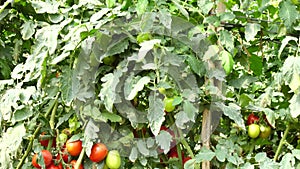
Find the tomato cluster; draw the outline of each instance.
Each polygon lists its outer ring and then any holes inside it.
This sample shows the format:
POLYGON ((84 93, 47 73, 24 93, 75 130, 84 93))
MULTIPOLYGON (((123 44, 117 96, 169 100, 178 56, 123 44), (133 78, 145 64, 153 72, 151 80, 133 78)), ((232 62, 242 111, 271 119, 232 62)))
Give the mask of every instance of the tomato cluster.
MULTIPOLYGON (((82 141, 79 138, 78 140, 69 139, 65 143, 60 149, 59 153, 54 157, 51 152, 47 150, 43 150, 39 153, 34 154, 32 158, 32 165, 36 168, 42 168, 41 157, 43 158, 43 165, 48 169, 63 169, 63 163, 66 169, 74 169, 75 164, 77 163, 77 159, 73 159, 81 154, 80 153, 83 151, 82 141)), ((91 151, 89 158, 91 161, 97 163, 102 161, 105 159, 106 166, 112 169, 118 169, 121 165, 121 160, 119 152, 115 150, 109 151, 105 144, 101 143, 97 143, 92 146, 91 151)), ((44 139, 43 140, 40 139, 41 146, 48 147, 49 142, 49 138, 48 140, 44 139)), ((79 169, 84 169, 83 164, 80 164, 79 169)), ((45 132, 41 133, 41 137, 44 137, 45 132)), ((64 141, 65 138, 59 135, 64 141)), ((54 143, 54 148, 56 145, 54 143)))
MULTIPOLYGON (((254 114, 252 113, 248 116, 247 120, 248 130, 248 136, 251 138, 257 138, 259 136, 260 138, 264 138, 264 139, 268 138, 271 134, 271 129, 270 125, 268 125, 260 124, 260 118, 254 114)), ((269 124, 267 120, 265 118, 265 123, 269 124)))

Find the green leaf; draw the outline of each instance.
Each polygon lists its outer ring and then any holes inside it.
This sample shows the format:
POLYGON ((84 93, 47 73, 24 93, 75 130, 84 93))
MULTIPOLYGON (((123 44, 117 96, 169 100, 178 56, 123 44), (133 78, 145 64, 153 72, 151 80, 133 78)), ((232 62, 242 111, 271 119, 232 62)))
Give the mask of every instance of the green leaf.
POLYGON ((171 15, 168 11, 164 9, 160 9, 158 15, 159 13, 159 19, 162 24, 168 29, 171 29, 172 18, 171 15))
POLYGON ((198 59, 196 57, 192 55, 188 55, 187 60, 187 64, 191 67, 192 71, 198 75, 200 77, 202 77, 205 73, 206 68, 205 67, 204 63, 198 59))
POLYGON ((17 122, 22 121, 28 119, 32 116, 33 116, 33 112, 34 111, 30 110, 30 108, 22 106, 21 106, 16 110, 14 111, 12 119, 12 123, 15 124, 17 122))
POLYGON ((175 114, 175 120, 176 126, 182 129, 185 129, 186 128, 185 123, 187 123, 191 120, 190 119, 184 111, 180 111, 179 113, 175 114))
POLYGON ((300 93, 296 94, 292 95, 294 96, 289 100, 290 105, 289 105, 291 116, 294 118, 298 117, 300 114, 300 110, 299 112, 300 108, 300 93))
POLYGON ((129 160, 133 162, 137 161, 135 160, 138 159, 138 153, 139 155, 137 147, 133 147, 131 150, 131 152, 129 156, 129 160))
POLYGON ((128 96, 126 98, 127 100, 131 100, 134 99, 134 98, 137 94, 138 92, 143 90, 144 86, 149 83, 151 79, 149 78, 151 77, 145 76, 143 77, 135 84, 134 85, 128 96))
POLYGON ((108 112, 103 112, 102 111, 101 116, 103 116, 103 118, 107 119, 105 120, 110 120, 112 122, 121 122, 122 121, 122 117, 116 114, 115 114, 108 112))
POLYGON ((116 90, 115 90, 121 76, 121 72, 117 71, 114 74, 110 73, 105 75, 101 80, 103 82, 101 91, 100 91, 99 95, 102 101, 103 99, 104 103, 104 104, 107 110, 111 112, 112 112, 113 105, 116 98, 116 90))
POLYGON ((48 50, 50 55, 54 54, 54 53, 56 49, 58 44, 57 40, 58 40, 59 31, 61 30, 61 27, 57 25, 48 25, 50 26, 46 26, 38 30, 37 31, 35 35, 37 43, 35 44, 37 44, 34 52, 37 53, 41 52, 39 51, 46 47, 48 50))
POLYGON ((141 139, 140 138, 137 142, 137 147, 140 153, 145 156, 148 156, 150 152, 149 151, 147 147, 147 146, 146 142, 141 139))
POLYGON ((115 6, 116 0, 106 0, 106 6, 109 8, 113 8, 115 6))
POLYGON ((33 8, 34 8, 37 13, 46 13, 53 14, 58 13, 58 8, 60 4, 60 3, 54 0, 52 1, 46 1, 48 2, 40 1, 33 1, 31 0, 31 4, 33 8))
POLYGON ((61 82, 61 89, 62 99, 65 103, 66 105, 70 105, 74 98, 73 93, 73 72, 69 67, 65 67, 62 69, 61 82))
POLYGON ((106 51, 105 56, 111 56, 122 53, 123 52, 128 48, 129 44, 128 38, 125 38, 121 39, 117 42, 113 43, 107 48, 107 53, 106 51))
POLYGON ((6 162, 10 161, 11 158, 18 158, 18 152, 22 145, 20 144, 23 142, 23 138, 27 133, 26 134, 26 129, 23 123, 20 123, 12 127, 7 128, 6 132, 2 133, 2 135, 0 139, 1 150, 0 155, 0 164, 2 168, 12 168, 12 166, 10 167, 8 167, 8 163, 6 162))
POLYGON ((227 107, 224 103, 219 102, 215 102, 217 103, 213 103, 219 108, 220 108, 223 113, 231 119, 241 128, 245 130, 246 129, 245 126, 243 118, 240 111, 241 108, 237 105, 233 103, 229 103, 227 107))
POLYGON ((300 160, 300 150, 298 149, 293 149, 292 152, 293 156, 299 160, 300 160))
POLYGON ((207 15, 212 8, 213 8, 214 4, 214 3, 208 0, 197 0, 197 2, 198 6, 204 15, 207 15))
POLYGON ((287 0, 285 1, 281 1, 279 5, 279 16, 284 22, 284 24, 288 27, 286 28, 290 28, 295 21, 296 21, 299 16, 299 12, 297 11, 296 6, 291 3, 291 1, 287 0))
POLYGON ((297 89, 298 89, 300 85, 298 82, 299 82, 300 68, 300 57, 289 56, 285 61, 282 68, 282 72, 280 75, 286 84, 289 84, 289 86, 292 90, 292 91, 297 93, 297 89))
POLYGON ((239 100, 239 104, 242 105, 240 106, 244 108, 245 107, 249 105, 249 103, 253 101, 253 100, 248 94, 244 93, 240 95, 239 100))
POLYGON ((90 21, 93 22, 95 22, 102 18, 102 17, 110 11, 110 9, 106 8, 104 8, 99 11, 95 13, 90 17, 90 21))
POLYGON ((292 154, 290 153, 286 153, 282 158, 281 162, 280 163, 281 167, 280 165, 280 169, 282 169, 293 168, 295 161, 295 160, 292 154))
POLYGON ((218 160, 218 161, 223 162, 225 162, 227 154, 229 153, 227 149, 228 148, 220 144, 219 143, 216 147, 215 153, 216 157, 218 160))
POLYGON ((154 45, 161 43, 161 40, 157 39, 153 39, 153 40, 146 41, 141 43, 140 46, 141 44, 141 48, 139 50, 138 55, 137 62, 142 62, 144 59, 146 55, 149 51, 153 49, 154 45))
POLYGON ((36 26, 33 22, 29 20, 30 21, 27 21, 23 24, 21 28, 22 28, 21 33, 22 34, 22 38, 23 40, 27 40, 30 39, 35 32, 35 26, 36 26))
POLYGON ((233 69, 234 61, 232 55, 228 52, 224 50, 220 52, 220 58, 222 62, 222 65, 227 75, 230 74, 233 69))
POLYGON ((166 154, 168 153, 171 147, 172 137, 172 135, 168 132, 163 130, 161 131, 160 131, 158 135, 155 138, 156 142, 164 152, 166 154))
POLYGON ((251 55, 250 59, 249 57, 250 64, 250 68, 256 76, 258 76, 262 75, 263 62, 261 57, 255 55, 251 55))
POLYGON ((183 16, 184 16, 188 19, 189 19, 189 15, 188 11, 184 8, 185 7, 180 4, 181 1, 176 0, 172 0, 172 1, 179 10, 183 16))
POLYGON ((212 151, 204 147, 202 147, 199 153, 195 156, 195 160, 197 163, 201 163, 203 161, 210 161, 215 157, 215 153, 212 151))
POLYGON ((280 48, 278 52, 278 58, 280 58, 282 52, 288 43, 288 42, 292 40, 296 42, 297 44, 298 40, 296 37, 288 36, 287 36, 281 41, 281 45, 280 48))
POLYGON ((260 29, 261 29, 259 24, 255 23, 247 23, 246 27, 245 28, 245 37, 246 41, 250 41, 254 40, 256 35, 257 35, 258 31, 260 31, 260 29))
POLYGON ((226 30, 221 30, 220 33, 220 41, 223 46, 225 46, 225 47, 228 51, 232 51, 234 48, 234 39, 231 32, 230 32, 226 30))
POLYGON ((149 3, 148 0, 138 0, 137 4, 136 5, 136 9, 137 13, 139 16, 145 13, 147 9, 148 3, 149 3))
POLYGON ((183 102, 183 109, 185 113, 186 113, 188 118, 190 119, 188 120, 195 122, 195 117, 198 111, 196 107, 190 102, 186 100, 183 102))
POLYGON ((231 20, 235 19, 235 15, 231 12, 225 12, 220 15, 220 20, 224 22, 225 21, 233 21, 231 20))
POLYGON ((149 108, 148 112, 147 117, 149 121, 150 128, 152 132, 155 136, 157 136, 160 130, 160 128, 165 119, 164 114, 165 116, 164 109, 164 104, 162 100, 155 95, 150 95, 149 98, 149 108))

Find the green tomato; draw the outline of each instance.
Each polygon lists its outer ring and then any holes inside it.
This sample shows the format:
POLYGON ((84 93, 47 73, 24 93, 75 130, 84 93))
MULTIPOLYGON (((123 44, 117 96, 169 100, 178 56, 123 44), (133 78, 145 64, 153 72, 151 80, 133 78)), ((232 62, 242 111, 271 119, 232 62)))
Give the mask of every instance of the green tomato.
POLYGON ((138 35, 136 39, 138 43, 139 44, 145 41, 150 39, 151 37, 150 33, 142 33, 138 34, 138 35))
POLYGON ((104 58, 103 58, 102 62, 106 65, 111 65, 115 62, 116 58, 116 56, 108 56, 104 58))
POLYGON ((269 126, 265 126, 261 125, 260 128, 260 133, 259 137, 262 138, 266 139, 267 138, 270 136, 271 132, 271 127, 269 126))
POLYGON ((164 94, 162 95, 166 94, 166 89, 162 87, 161 87, 158 89, 159 93, 164 94))
POLYGON ((116 169, 120 168, 121 164, 121 160, 119 152, 116 150, 111 150, 113 151, 109 151, 106 158, 106 164, 108 168, 112 169, 116 169))
POLYGON ((169 98, 165 97, 164 102, 164 107, 166 112, 171 112, 175 109, 175 105, 174 107, 173 104, 174 98, 169 98))
POLYGON ((248 128, 248 133, 249 137, 253 138, 257 138, 259 136, 260 132, 260 126, 258 124, 252 123, 254 124, 250 124, 248 128))

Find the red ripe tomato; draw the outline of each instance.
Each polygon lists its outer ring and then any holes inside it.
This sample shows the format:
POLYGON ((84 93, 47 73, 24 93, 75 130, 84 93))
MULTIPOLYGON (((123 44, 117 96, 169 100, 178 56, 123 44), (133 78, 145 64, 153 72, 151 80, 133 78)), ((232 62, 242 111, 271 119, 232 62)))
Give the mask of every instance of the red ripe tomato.
POLYGON ((49 169, 63 169, 62 164, 59 164, 57 167, 53 162, 51 165, 46 168, 49 169))
POLYGON ((107 155, 108 154, 108 150, 105 144, 101 143, 96 143, 98 144, 94 144, 91 150, 91 152, 90 157, 89 157, 91 161, 95 162, 99 162, 103 160, 107 155))
POLYGON ((191 157, 185 157, 183 160, 183 166, 189 159, 190 161, 191 157))
MULTIPOLYGON (((44 161, 45 166, 49 166, 52 162, 52 160, 53 158, 51 153, 47 150, 42 150, 42 154, 44 161)), ((41 168, 40 163, 39 165, 37 161, 38 157, 38 153, 37 153, 33 156, 32 161, 32 165, 36 168, 41 168)))
MULTIPOLYGON (((49 139, 44 139, 40 138, 39 141, 42 146, 47 147, 49 143, 49 139)), ((53 138, 52 145, 52 147, 56 147, 56 138, 53 138)), ((41 137, 45 135, 46 133, 47 132, 42 132, 40 136, 41 137)))
MULTIPOLYGON (((62 154, 62 158, 65 163, 68 163, 69 161, 69 159, 68 154, 62 154)), ((58 162, 61 158, 59 153, 56 158, 56 159, 58 162)))
MULTIPOLYGON (((177 147, 176 146, 172 148, 168 154, 168 157, 171 158, 179 158, 179 156, 177 151, 177 147)), ((184 158, 184 154, 185 153, 181 152, 181 157, 184 158)))
MULTIPOLYGON (((70 163, 72 167, 72 169, 76 169, 74 167, 77 161, 78 160, 72 160, 70 163)), ((81 163, 78 169, 84 169, 83 165, 81 163)), ((68 169, 70 169, 70 167, 65 168, 68 169)))
POLYGON ((247 125, 254 124, 252 123, 257 123, 259 121, 259 117, 255 115, 252 113, 248 116, 247 123, 247 125))
POLYGON ((80 153, 82 149, 82 141, 80 140, 76 140, 78 141, 70 142, 69 139, 66 143, 66 147, 68 152, 69 152, 70 155, 74 156, 78 156, 80 153))

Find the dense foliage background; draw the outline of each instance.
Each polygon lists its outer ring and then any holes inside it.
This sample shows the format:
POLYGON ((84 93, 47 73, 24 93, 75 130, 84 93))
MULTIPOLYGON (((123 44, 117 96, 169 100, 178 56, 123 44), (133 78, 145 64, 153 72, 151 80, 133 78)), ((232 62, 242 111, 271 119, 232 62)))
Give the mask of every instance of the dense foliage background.
POLYGON ((202 0, 117 0, 64 0, 60 1, 50 0, 1 1, 0 12, 0 126, 1 130, 0 147, 0 168, 33 168, 31 164, 32 155, 44 148, 39 141, 40 133, 47 133, 49 137, 56 138, 57 146, 46 148, 56 155, 66 140, 58 136, 62 133, 73 139, 81 138, 87 156, 83 156, 78 160, 87 168, 102 168, 105 162, 93 163, 87 159, 93 142, 104 142, 110 150, 116 149, 120 151, 122 158, 121 168, 182 168, 183 157, 192 157, 184 164, 184 168, 231 168, 299 168, 300 152, 299 148, 300 82, 300 29, 299 20, 300 2, 296 0, 269 0, 248 1, 222 0, 218 1, 202 0), (252 113, 259 117, 259 125, 272 126, 271 135, 266 138, 250 138, 247 133, 248 127, 246 123, 248 116, 252 113), (164 97, 174 98, 175 111, 165 112, 164 97), (170 158, 170 149, 175 147, 178 152, 177 158, 170 158))

